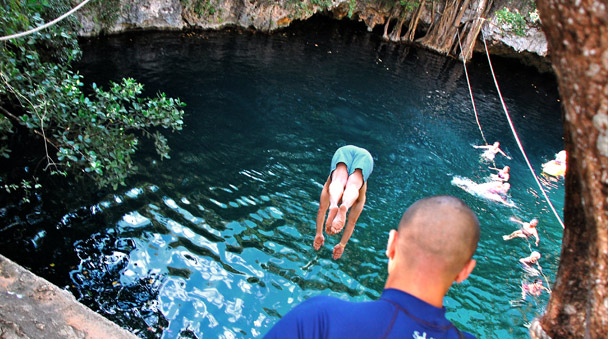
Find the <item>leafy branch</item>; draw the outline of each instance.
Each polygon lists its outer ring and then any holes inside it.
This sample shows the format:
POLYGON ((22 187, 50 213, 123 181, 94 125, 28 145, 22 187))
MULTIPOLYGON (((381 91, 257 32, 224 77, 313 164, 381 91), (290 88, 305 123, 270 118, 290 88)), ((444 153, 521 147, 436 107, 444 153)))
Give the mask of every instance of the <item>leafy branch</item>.
MULTIPOLYGON (((169 148, 167 140, 160 130, 180 131, 183 127, 184 104, 180 100, 166 97, 164 93, 159 93, 153 98, 142 97, 143 85, 132 79, 124 79, 119 83, 110 83, 107 91, 93 83, 91 94, 84 94, 82 76, 72 71, 69 65, 81 55, 74 32, 75 23, 67 21, 22 39, 14 39, 0 45, 0 76, 2 83, 0 87, 0 140, 6 141, 15 133, 28 132, 43 139, 47 164, 46 169, 53 167, 52 173, 70 173, 77 177, 84 174, 92 178, 100 187, 111 186, 116 189, 136 168, 131 157, 136 152, 140 135, 151 139, 161 159, 169 159, 169 148)), ((40 24, 57 8, 69 7, 69 0, 55 0, 38 2, 8 1, 8 6, 0 7, 0 34, 6 35, 40 24)), ((0 148, 0 154, 7 158, 23 155, 14 154, 6 142, 0 148)))

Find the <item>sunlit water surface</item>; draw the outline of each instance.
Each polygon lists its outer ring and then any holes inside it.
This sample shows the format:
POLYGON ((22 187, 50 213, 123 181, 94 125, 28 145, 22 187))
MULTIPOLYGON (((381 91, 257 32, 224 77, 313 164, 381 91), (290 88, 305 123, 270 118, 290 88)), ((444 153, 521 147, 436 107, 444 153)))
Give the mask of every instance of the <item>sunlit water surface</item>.
MULTIPOLYGON (((143 144, 137 160, 141 171, 128 181, 128 186, 87 201, 65 191, 63 200, 28 205, 32 210, 15 212, 10 206, 3 209, 2 252, 73 292, 86 305, 142 337, 262 337, 277 320, 297 304, 314 295, 329 295, 351 300, 369 300, 380 296, 386 276, 385 246, 389 230, 395 228, 402 213, 413 201, 434 194, 452 194, 465 200, 479 216, 482 228, 476 268, 469 280, 452 288, 445 300, 448 318, 460 327, 484 338, 525 337, 527 324, 544 310, 549 295, 520 300, 520 282, 527 279, 517 261, 537 248, 521 238, 505 242, 501 236, 518 228, 509 218, 539 219, 543 271, 550 282, 554 280, 561 243, 561 228, 540 193, 516 145, 499 102, 484 55, 479 55, 468 65, 480 121, 489 143, 498 140, 513 160, 498 156, 496 166, 511 165, 512 208, 474 197, 450 183, 455 175, 483 183, 491 172, 472 146, 483 143, 473 112, 461 63, 423 50, 386 43, 362 27, 319 20, 271 35, 244 32, 152 33, 101 38, 84 43, 84 57, 79 68, 88 83, 95 81, 107 88, 107 81, 130 76, 145 84, 149 96, 161 90, 186 102, 185 129, 169 136, 171 159, 160 162, 149 146, 143 144), (314 225, 320 191, 327 176, 333 150, 346 143, 365 147, 374 155, 375 169, 369 180, 368 200, 342 259, 331 260, 331 249, 340 238, 329 236, 320 252, 313 251, 314 225)), ((495 68, 504 98, 527 153, 536 170, 563 147, 559 104, 555 80, 512 61, 495 59, 495 68)), ((541 179, 558 211, 563 209, 564 181, 541 179)))

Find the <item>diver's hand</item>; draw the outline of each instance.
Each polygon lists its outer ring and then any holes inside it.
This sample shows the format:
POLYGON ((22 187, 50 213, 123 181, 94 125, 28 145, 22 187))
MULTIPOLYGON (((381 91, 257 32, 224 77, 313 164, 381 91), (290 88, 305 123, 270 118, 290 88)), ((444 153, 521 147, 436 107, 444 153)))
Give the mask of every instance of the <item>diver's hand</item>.
POLYGON ((335 245, 333 251, 333 259, 335 260, 339 259, 342 255, 344 251, 345 245, 343 245, 340 243, 339 243, 335 245))
POLYGON ((319 250, 320 248, 324 243, 324 236, 321 234, 316 234, 314 241, 313 246, 315 250, 319 250))

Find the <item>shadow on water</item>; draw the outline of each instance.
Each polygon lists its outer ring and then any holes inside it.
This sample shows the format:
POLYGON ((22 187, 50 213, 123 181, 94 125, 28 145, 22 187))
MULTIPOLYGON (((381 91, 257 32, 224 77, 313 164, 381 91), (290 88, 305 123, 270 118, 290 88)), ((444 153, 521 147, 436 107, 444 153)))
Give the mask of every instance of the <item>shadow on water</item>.
MULTIPOLYGON (((284 313, 303 300, 321 294, 357 300, 375 299, 380 294, 386 277, 384 252, 388 230, 394 228, 406 207, 420 198, 435 194, 451 194, 462 198, 479 214, 483 232, 476 256, 478 265, 470 279, 454 287, 445 299, 448 317, 461 327, 481 337, 524 337, 527 323, 543 311, 549 296, 518 302, 520 281, 526 277, 516 262, 531 253, 526 240, 503 241, 501 236, 518 228, 509 218, 540 219, 542 265, 549 280, 555 276, 561 242, 561 228, 546 206, 511 136, 483 55, 474 56, 469 68, 481 124, 490 142, 498 139, 513 159, 497 158, 497 166, 511 165, 511 198, 517 206, 510 208, 474 197, 449 183, 455 175, 483 183, 491 173, 472 146, 483 143, 470 105, 462 63, 411 47, 385 43, 358 25, 316 20, 270 35, 242 31, 130 34, 83 41, 84 57, 78 68, 89 83, 133 77, 145 84, 149 95, 161 90, 188 103, 185 130, 169 136, 172 159, 160 162, 151 148, 143 146, 136 160, 141 171, 131 177, 125 189, 80 196, 69 188, 49 187, 38 202, 22 206, 3 204, 0 234, 3 253, 73 292, 82 302, 142 337, 261 337, 284 313), (336 147, 349 143, 365 147, 373 154, 376 165, 369 182, 367 203, 343 257, 335 262, 330 251, 339 238, 329 236, 319 253, 311 248, 320 190, 329 172, 329 162, 336 147)), ((558 96, 554 79, 512 62, 495 58, 495 69, 506 102, 532 164, 537 169, 563 147, 558 96)), ((557 210, 563 209, 563 181, 544 180, 557 210)))

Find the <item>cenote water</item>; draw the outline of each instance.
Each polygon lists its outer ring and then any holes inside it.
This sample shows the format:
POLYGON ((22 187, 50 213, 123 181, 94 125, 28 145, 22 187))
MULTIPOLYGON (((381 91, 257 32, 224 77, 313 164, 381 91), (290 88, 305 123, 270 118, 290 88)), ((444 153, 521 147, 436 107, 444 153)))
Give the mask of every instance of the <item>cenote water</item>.
MULTIPOLYGON (((89 85, 93 81, 107 88, 107 82, 130 76, 145 84, 149 96, 160 90, 187 103, 184 131, 168 135, 172 159, 161 161, 144 141, 136 159, 140 170, 116 191, 103 191, 91 198, 80 198, 75 188, 45 187, 55 197, 21 206, 2 204, 1 252, 66 289, 91 308, 139 336, 171 338, 261 337, 290 309, 310 296, 325 295, 360 301, 378 298, 386 280, 385 247, 389 230, 394 229, 407 206, 428 195, 448 194, 463 198, 479 216, 483 230, 476 256, 478 264, 469 280, 452 288, 445 300, 450 321, 481 338, 526 338, 526 325, 546 308, 548 293, 521 301, 520 283, 526 276, 517 261, 537 247, 523 239, 504 241, 501 236, 519 228, 508 218, 539 219, 541 264, 548 281, 553 283, 559 260, 562 229, 542 197, 518 149, 503 112, 484 55, 476 55, 468 67, 481 125, 489 142, 498 141, 512 160, 497 155, 496 166, 511 165, 511 207, 474 197, 450 183, 455 175, 483 183, 492 172, 478 159, 481 152, 471 146, 483 144, 470 101, 462 63, 421 49, 388 43, 356 24, 316 20, 270 35, 240 31, 149 33, 105 37, 83 42, 84 56, 78 68, 89 85), (320 252, 312 249, 319 195, 334 151, 345 143, 366 147, 374 156, 375 168, 369 180, 367 203, 341 260, 331 260, 331 250, 340 238, 329 236, 320 252)), ((532 165, 537 170, 563 148, 560 107, 555 79, 515 62, 495 57, 493 61, 506 104, 532 165)), ((541 178, 557 211, 563 210, 564 180, 541 178)))

